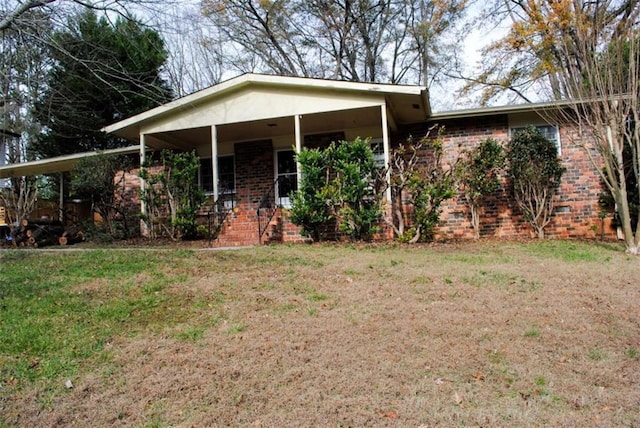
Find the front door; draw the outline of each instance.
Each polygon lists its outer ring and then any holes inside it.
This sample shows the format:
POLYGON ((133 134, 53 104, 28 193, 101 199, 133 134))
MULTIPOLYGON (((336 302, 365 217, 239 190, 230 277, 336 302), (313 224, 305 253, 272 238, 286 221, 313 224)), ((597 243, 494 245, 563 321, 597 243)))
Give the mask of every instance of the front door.
POLYGON ((297 178, 297 165, 294 150, 281 150, 276 152, 277 161, 276 164, 277 168, 276 173, 276 177, 278 181, 276 188, 276 201, 278 205, 286 207, 291 207, 291 201, 290 197, 292 193, 296 191, 298 187, 297 178))

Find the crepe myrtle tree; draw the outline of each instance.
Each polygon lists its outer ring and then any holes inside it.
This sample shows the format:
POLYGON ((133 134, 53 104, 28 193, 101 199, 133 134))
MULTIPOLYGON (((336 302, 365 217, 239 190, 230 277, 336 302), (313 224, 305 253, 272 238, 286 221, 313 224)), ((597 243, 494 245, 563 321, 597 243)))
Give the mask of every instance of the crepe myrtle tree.
POLYGON ((500 185, 500 173, 504 165, 505 159, 504 151, 501 145, 494 138, 487 138, 471 149, 462 152, 456 168, 456 176, 459 188, 469 208, 472 220, 472 225, 474 232, 474 239, 480 239, 480 213, 483 201, 485 197, 498 189, 500 185))
MULTIPOLYGON (((390 215, 386 217, 386 222, 392 227, 396 236, 400 241, 412 243, 431 240, 434 234, 434 230, 440 220, 441 207, 444 201, 451 198, 455 195, 455 164, 445 167, 443 159, 443 143, 441 138, 428 135, 435 129, 431 128, 426 136, 417 141, 411 137, 404 143, 394 150, 391 157, 390 173, 391 181, 392 207, 390 215)), ((442 131, 441 127, 438 132, 442 131)))
POLYGON ((554 197, 560 185, 562 176, 565 171, 558 156, 556 145, 544 136, 539 129, 530 126, 516 133, 509 143, 507 148, 508 174, 511 182, 514 198, 524 217, 532 227, 538 238, 544 238, 544 229, 551 220, 554 206, 554 197))

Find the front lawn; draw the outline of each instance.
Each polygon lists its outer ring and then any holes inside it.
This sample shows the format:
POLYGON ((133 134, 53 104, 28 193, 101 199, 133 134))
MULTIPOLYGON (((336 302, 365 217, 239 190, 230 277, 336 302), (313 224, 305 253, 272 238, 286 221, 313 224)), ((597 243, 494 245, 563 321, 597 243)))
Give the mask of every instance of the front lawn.
POLYGON ((276 246, 227 251, 156 249, 64 251, 7 251, 0 254, 0 426, 303 426, 640 426, 640 259, 625 255, 620 247, 610 244, 546 241, 525 243, 489 242, 412 247, 387 245, 325 245, 276 246))

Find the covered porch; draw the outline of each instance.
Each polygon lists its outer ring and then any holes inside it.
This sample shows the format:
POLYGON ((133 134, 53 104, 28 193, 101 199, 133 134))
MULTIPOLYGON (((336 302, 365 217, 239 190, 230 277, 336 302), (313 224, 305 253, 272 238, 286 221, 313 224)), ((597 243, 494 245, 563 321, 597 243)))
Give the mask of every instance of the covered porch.
MULTIPOLYGON (((325 147, 333 141, 370 138, 377 163, 384 167, 389 161, 392 134, 403 124, 424 121, 429 115, 426 90, 419 87, 370 84, 260 75, 244 75, 112 125, 103 130, 138 143, 142 165, 150 151, 166 149, 182 151, 195 150, 201 160, 199 175, 200 185, 217 207, 232 210, 219 239, 227 245, 248 245, 270 240, 268 225, 282 207, 289 207, 289 195, 296 190, 301 176, 294 155, 305 147, 314 148, 325 147)), ((280 237, 283 241, 300 239, 299 234, 280 217, 280 237)), ((145 183, 141 181, 140 186, 144 189, 145 183)), ((143 202, 140 209, 145 212, 143 202)))

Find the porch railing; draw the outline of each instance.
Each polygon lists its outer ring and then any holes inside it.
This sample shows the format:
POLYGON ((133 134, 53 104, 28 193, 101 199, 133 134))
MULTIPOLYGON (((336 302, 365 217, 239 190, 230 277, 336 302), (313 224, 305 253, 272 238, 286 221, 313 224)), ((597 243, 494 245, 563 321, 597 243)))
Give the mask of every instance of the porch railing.
POLYGON ((234 208, 236 202, 234 193, 222 193, 213 204, 207 213, 207 217, 209 234, 209 244, 213 240, 217 238, 223 226, 225 221, 234 208))
POLYGON ((260 240, 268 227, 276 212, 278 207, 275 200, 276 188, 279 185, 280 177, 278 177, 270 188, 262 197, 258 206, 257 211, 259 234, 259 240, 260 240))

